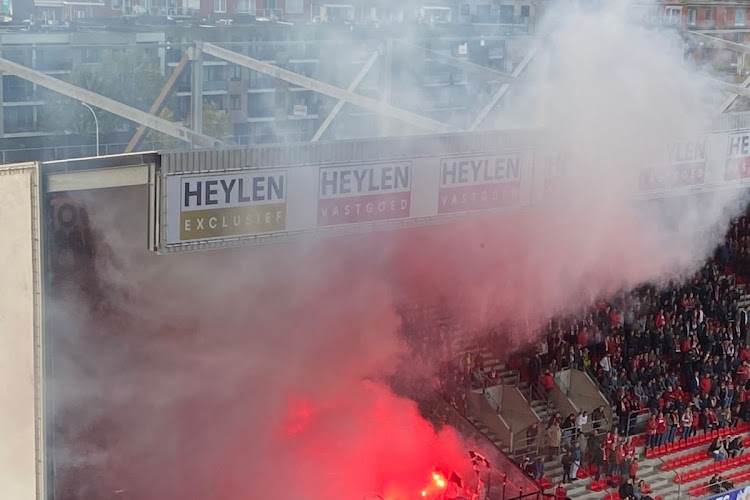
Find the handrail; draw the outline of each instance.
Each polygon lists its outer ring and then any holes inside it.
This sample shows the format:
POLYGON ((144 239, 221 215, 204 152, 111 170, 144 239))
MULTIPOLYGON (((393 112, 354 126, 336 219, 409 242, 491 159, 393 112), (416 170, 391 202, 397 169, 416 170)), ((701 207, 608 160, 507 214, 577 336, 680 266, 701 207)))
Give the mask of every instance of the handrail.
MULTIPOLYGON (((465 427, 473 429, 473 434, 490 446, 503 456, 507 456, 492 440, 478 429, 468 418, 447 402, 441 393, 431 386, 428 386, 431 393, 447 406, 446 407, 451 413, 465 427)), ((506 497, 506 483, 508 483, 519 492, 523 492, 523 487, 517 485, 510 480, 506 474, 497 469, 495 470, 503 479, 503 495, 501 500, 511 500, 506 497)), ((514 464, 520 471, 520 467, 513 460, 508 457, 510 464, 514 464)), ((459 425, 451 424, 455 428, 460 431, 459 425)), ((542 492, 540 486, 538 491, 542 492)), ((524 475, 526 471, 521 471, 524 475)), ((514 496, 511 498, 519 498, 514 496)))
POLYGON ((514 459, 524 458, 528 456, 539 456, 540 438, 541 437, 538 432, 536 436, 530 437, 527 436, 520 439, 516 439, 516 436, 527 431, 535 424, 532 424, 517 432, 512 434, 513 447, 511 449, 514 459), (528 443, 534 440, 534 444, 529 450, 528 443), (520 446, 523 442, 527 446, 520 446), (523 450, 523 452, 519 454, 519 450, 523 450))
MULTIPOLYGON (((682 486, 681 482, 682 481, 678 482, 678 490, 677 497, 675 498, 680 499, 681 497, 681 486, 682 486)), ((666 462, 658 455, 656 455, 656 459, 657 457, 663 466, 667 465, 666 464, 666 462)), ((679 475, 678 471, 674 473, 679 476, 679 475)), ((660 467, 661 470, 666 470, 664 469, 660 467)))
POLYGON ((610 406, 614 406, 614 402, 609 394, 605 391, 603 387, 599 381, 597 375, 592 371, 590 367, 584 367, 583 371, 588 375, 595 385, 600 394, 602 394, 607 402, 608 402, 610 406))
POLYGON ((535 391, 539 398, 535 400, 544 402, 545 408, 548 412, 547 419, 540 419, 545 426, 550 418, 549 412, 556 408, 553 402, 546 392, 538 383, 531 381, 530 380, 527 388, 528 392, 521 391, 522 394, 527 400, 530 406, 534 400, 535 391))
POLYGON ((631 436, 631 422, 633 422, 633 429, 637 425, 637 421, 638 415, 643 414, 650 412, 648 408, 639 409, 633 410, 628 413, 627 418, 626 436, 631 436), (634 414, 635 414, 635 418, 632 418, 634 414))

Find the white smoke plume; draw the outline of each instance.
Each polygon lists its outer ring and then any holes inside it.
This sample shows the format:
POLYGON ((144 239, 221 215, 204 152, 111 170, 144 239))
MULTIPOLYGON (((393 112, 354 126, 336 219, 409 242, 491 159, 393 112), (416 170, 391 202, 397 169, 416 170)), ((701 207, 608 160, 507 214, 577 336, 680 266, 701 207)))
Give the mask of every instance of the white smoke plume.
MULTIPOLYGON (((407 500, 437 464, 459 468, 466 449, 450 430, 438 434, 418 415, 415 404, 395 397, 381 382, 362 382, 394 373, 399 363, 412 358, 399 336, 398 297, 416 293, 425 304, 446 304, 454 315, 478 331, 503 322, 537 324, 559 312, 635 284, 686 276, 710 254, 740 204, 738 195, 729 193, 657 203, 636 203, 633 172, 657 159, 670 141, 705 133, 722 96, 696 80, 674 35, 652 32, 627 20, 628 2, 614 2, 592 12, 559 5, 550 11, 550 27, 540 39, 541 56, 505 111, 500 126, 543 126, 551 136, 550 148, 566 154, 566 173, 548 203, 525 213, 412 230, 330 240, 326 242, 159 257, 144 249, 146 193, 140 189, 84 195, 98 238, 94 280, 79 275, 59 283, 54 311, 56 439, 59 498, 105 498, 104 493, 124 490, 125 499, 193 499, 355 500, 372 491, 387 493, 387 500, 407 500)), ((509 339, 508 345, 531 337, 509 339)))

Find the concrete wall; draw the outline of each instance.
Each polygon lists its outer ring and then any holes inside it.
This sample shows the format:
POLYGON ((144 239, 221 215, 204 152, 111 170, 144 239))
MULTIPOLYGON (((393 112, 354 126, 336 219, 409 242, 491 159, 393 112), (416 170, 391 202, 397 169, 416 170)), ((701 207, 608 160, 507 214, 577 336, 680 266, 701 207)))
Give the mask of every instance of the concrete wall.
POLYGON ((524 431, 534 423, 539 424, 539 429, 543 428, 540 419, 532 409, 528 401, 522 394, 517 387, 504 385, 501 414, 503 418, 507 423, 515 439, 523 439, 526 437, 524 431))
POLYGON ((583 371, 566 369, 559 373, 556 377, 557 386, 575 406, 581 410, 578 411, 585 411, 590 415, 598 406, 603 406, 605 410, 605 415, 609 424, 612 422, 612 409, 609 403, 605 397, 599 390, 595 382, 583 371))
POLYGON ((34 271, 39 270, 37 257, 38 227, 33 221, 34 207, 32 200, 36 193, 36 174, 33 164, 25 167, 0 166, 0 217, 4 231, 0 241, 0 339, 0 418, 0 497, 15 500, 32 500, 42 497, 42 483, 37 483, 37 467, 35 362, 38 318, 34 295, 41 290, 34 271))
POLYGON ((556 383, 549 395, 550 398, 560 412, 564 419, 570 414, 577 414, 581 411, 579 406, 568 397, 568 388, 570 384, 570 370, 564 370, 555 374, 555 381, 556 383))
MULTIPOLYGON (((496 402, 486 396, 481 392, 471 391, 468 403, 470 408, 471 414, 478 418, 481 422, 489 431, 500 439, 504 445, 510 446, 511 440, 511 430, 508 424, 497 410, 496 402)), ((494 386, 495 392, 501 392, 503 386, 494 386)))

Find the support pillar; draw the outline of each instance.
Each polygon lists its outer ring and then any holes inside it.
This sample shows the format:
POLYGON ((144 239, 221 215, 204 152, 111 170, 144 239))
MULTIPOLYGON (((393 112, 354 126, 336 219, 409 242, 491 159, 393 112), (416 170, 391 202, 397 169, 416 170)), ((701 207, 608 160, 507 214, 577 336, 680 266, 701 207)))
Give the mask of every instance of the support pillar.
POLYGON ((192 69, 191 100, 191 127, 194 132, 201 134, 203 129, 202 124, 203 98, 203 64, 202 45, 197 43, 193 54, 192 69))

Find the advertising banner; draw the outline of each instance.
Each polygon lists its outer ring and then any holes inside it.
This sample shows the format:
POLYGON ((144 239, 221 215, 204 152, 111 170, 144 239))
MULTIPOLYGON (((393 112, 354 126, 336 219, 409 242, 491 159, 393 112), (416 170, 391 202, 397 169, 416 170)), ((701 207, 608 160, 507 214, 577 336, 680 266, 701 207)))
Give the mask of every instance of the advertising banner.
POLYGON ((319 173, 318 196, 318 226, 327 226, 408 218, 411 212, 412 164, 407 160, 376 164, 321 167, 319 173))
POLYGON ((729 135, 729 141, 727 159, 725 171, 724 180, 730 181, 750 178, 750 131, 744 131, 742 132, 729 135))
POLYGON ((739 489, 718 494, 705 500, 750 500, 750 487, 747 487, 739 489))
POLYGON ((522 157, 520 153, 493 155, 480 155, 468 157, 454 157, 441 159, 439 172, 440 178, 438 194, 438 214, 444 214, 498 208, 519 205, 522 170, 522 157))
POLYGON ((258 171, 230 174, 172 177, 167 180, 167 194, 168 212, 172 217, 168 218, 167 244, 234 236, 244 236, 283 231, 286 227, 286 207, 287 173, 283 170, 258 171))
POLYGON ((639 177, 639 190, 644 191, 650 191, 703 185, 705 181, 706 161, 706 139, 686 140, 674 141, 666 146, 666 162, 641 169, 639 177))

